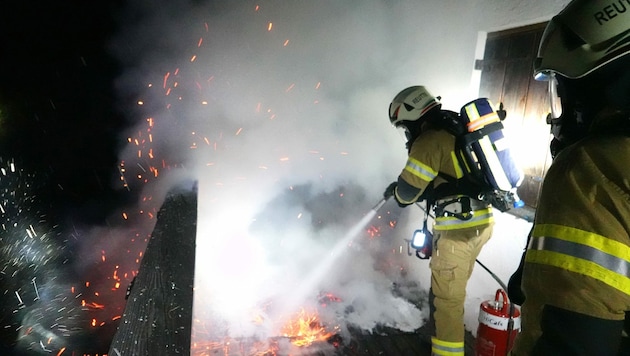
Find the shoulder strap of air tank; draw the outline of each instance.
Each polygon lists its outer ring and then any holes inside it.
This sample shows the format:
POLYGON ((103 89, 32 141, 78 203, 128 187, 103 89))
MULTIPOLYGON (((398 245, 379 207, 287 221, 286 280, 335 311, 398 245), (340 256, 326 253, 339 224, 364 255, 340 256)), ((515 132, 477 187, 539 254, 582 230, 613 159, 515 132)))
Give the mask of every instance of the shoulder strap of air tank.
POLYGON ((444 179, 447 183, 440 184, 435 190, 435 197, 441 197, 453 195, 466 195, 472 197, 477 197, 481 193, 482 189, 481 185, 477 184, 472 177, 466 176, 460 179, 457 179, 445 173, 439 172, 438 176, 444 179))

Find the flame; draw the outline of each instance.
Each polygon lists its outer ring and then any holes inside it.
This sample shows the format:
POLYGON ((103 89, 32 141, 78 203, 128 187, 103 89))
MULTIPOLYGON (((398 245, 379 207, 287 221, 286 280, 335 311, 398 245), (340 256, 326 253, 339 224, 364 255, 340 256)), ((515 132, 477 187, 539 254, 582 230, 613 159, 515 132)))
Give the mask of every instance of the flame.
POLYGON ((327 330, 326 327, 321 324, 318 314, 315 312, 308 312, 303 307, 296 317, 285 324, 281 331, 282 335, 289 338, 292 344, 301 347, 306 347, 318 341, 325 341, 336 334, 327 330))
MULTIPOLYGON (((287 351, 280 341, 287 340, 293 347, 304 348, 318 342, 329 342, 338 333, 339 325, 328 329, 321 321, 317 311, 311 311, 301 308, 290 320, 283 322, 276 335, 265 339, 249 338, 243 339, 227 337, 223 339, 218 339, 210 337, 193 337, 194 341, 191 346, 191 355, 202 356, 222 355, 226 356, 231 355, 236 351, 240 354, 254 356, 272 356, 285 355, 287 351)), ((197 335, 206 334, 212 328, 200 319, 194 319, 192 333, 197 335)), ((328 302, 340 302, 340 298, 331 293, 323 293, 319 296, 321 305, 325 307, 328 302)), ((252 315, 251 322, 257 325, 262 324, 265 320, 263 315, 256 313, 252 315)), ((295 349, 288 354, 292 355, 295 349)), ((333 342, 334 347, 339 346, 333 342)))

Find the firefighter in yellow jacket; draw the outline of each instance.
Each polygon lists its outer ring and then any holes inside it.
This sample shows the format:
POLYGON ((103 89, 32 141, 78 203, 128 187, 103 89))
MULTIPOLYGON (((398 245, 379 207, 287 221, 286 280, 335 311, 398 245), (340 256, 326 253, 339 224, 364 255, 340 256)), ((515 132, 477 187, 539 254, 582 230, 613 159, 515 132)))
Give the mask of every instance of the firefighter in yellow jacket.
POLYGON ((561 105, 557 109, 552 105, 551 124, 554 137, 551 148, 554 159, 544 180, 529 245, 526 252, 521 286, 526 297, 522 307, 522 332, 517 338, 513 355, 618 355, 625 313, 630 310, 630 3, 602 0, 574 0, 550 21, 543 35, 534 69, 536 78, 550 81, 550 93, 558 93, 561 105))
POLYGON ((455 147, 455 137, 438 125, 443 116, 452 113, 441 109, 439 101, 422 86, 414 86, 402 90, 393 100, 389 109, 390 122, 396 127, 404 130, 407 138, 408 158, 405 166, 397 180, 388 187, 383 195, 387 198, 393 196, 401 207, 426 200, 429 207, 433 207, 436 219, 433 228, 432 254, 430 264, 432 275, 431 279, 432 319, 435 324, 435 334, 432 338, 432 354, 437 355, 464 355, 464 341, 465 333, 463 317, 467 283, 473 269, 475 261, 485 243, 490 239, 494 222, 491 208, 488 204, 469 196, 463 194, 453 181, 464 177, 456 156, 455 147))

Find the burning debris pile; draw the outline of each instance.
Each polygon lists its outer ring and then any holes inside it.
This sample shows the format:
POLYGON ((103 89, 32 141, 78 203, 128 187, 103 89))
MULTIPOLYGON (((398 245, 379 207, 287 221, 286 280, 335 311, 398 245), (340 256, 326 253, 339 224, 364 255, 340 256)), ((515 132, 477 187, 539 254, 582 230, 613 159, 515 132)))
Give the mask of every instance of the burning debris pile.
MULTIPOLYGON (((193 328, 193 338, 199 340, 191 345, 191 354, 198 356, 210 356, 214 355, 231 356, 236 355, 269 356, 292 355, 363 355, 370 352, 378 352, 384 350, 396 343, 409 344, 407 350, 422 349, 421 329, 405 332, 392 328, 380 325, 373 330, 367 331, 352 325, 347 325, 344 320, 333 323, 323 321, 320 315, 325 315, 326 304, 343 302, 333 295, 329 294, 322 297, 322 304, 317 308, 308 310, 303 308, 286 320, 281 322, 277 329, 277 335, 269 337, 228 337, 230 336, 208 338, 209 330, 205 335, 200 326, 193 328), (330 302, 323 302, 324 298, 330 302)), ((261 325, 264 321, 261 316, 254 316, 252 323, 261 325)), ((422 355, 424 351, 418 351, 415 355, 422 355)), ((213 327, 205 325, 206 329, 213 327)), ((222 324, 218 322, 215 326, 222 324)), ((428 334, 424 336, 428 339, 428 334)))
MULTIPOLYGON (((278 335, 264 339, 255 337, 237 338, 226 337, 219 341, 201 341, 193 343, 190 354, 199 356, 222 355, 256 355, 263 356, 312 354, 319 352, 334 352, 341 345, 337 330, 338 326, 324 326, 316 311, 309 311, 304 308, 278 328, 278 335)), ((263 322, 259 319, 253 323, 263 322)))
MULTIPOLYGON (((261 239, 268 262, 277 268, 279 274, 262 281, 260 289, 252 289, 249 296, 229 294, 241 284, 248 285, 259 282, 254 270, 270 268, 253 264, 251 256, 240 251, 243 247, 237 244, 219 253, 248 266, 244 271, 251 271, 257 281, 248 279, 247 272, 220 285, 208 285, 203 275, 197 275, 195 294, 195 310, 193 324, 192 351, 193 355, 270 355, 347 354, 357 348, 356 339, 385 332, 398 334, 413 333, 420 328, 428 317, 428 293, 410 276, 406 261, 404 242, 393 237, 399 219, 405 219, 388 210, 380 214, 372 212, 364 216, 360 223, 346 231, 354 219, 360 218, 357 207, 368 205, 363 189, 355 185, 349 184, 322 193, 310 185, 294 186, 271 201, 253 220, 247 231, 250 235, 261 239), (232 305, 213 305, 213 300, 229 299, 232 305), (237 313, 229 313, 222 306, 239 309, 237 313), (335 214, 332 210, 345 210, 348 214, 335 214), (232 298, 219 298, 220 294, 232 295, 232 298), (294 236, 297 231, 308 236, 294 236)), ((220 269, 207 261, 201 262, 206 274, 220 269)), ((197 256, 205 256, 203 244, 199 242, 197 256)), ((198 241, 204 237, 198 232, 198 241)), ((216 239, 222 238, 211 234, 216 239)))

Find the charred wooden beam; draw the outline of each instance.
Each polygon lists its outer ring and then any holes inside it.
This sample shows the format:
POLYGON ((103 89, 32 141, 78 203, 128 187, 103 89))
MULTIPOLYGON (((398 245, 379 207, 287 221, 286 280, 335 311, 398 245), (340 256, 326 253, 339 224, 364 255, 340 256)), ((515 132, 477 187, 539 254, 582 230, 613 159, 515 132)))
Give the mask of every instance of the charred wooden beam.
POLYGON ((129 291, 127 303, 117 331, 110 346, 109 355, 190 355, 195 255, 195 244, 197 220, 197 190, 196 182, 176 187, 169 192, 157 215, 157 220, 137 275, 129 291))

